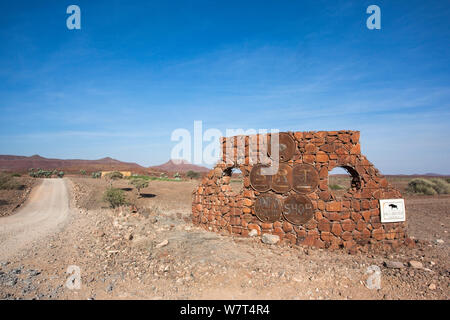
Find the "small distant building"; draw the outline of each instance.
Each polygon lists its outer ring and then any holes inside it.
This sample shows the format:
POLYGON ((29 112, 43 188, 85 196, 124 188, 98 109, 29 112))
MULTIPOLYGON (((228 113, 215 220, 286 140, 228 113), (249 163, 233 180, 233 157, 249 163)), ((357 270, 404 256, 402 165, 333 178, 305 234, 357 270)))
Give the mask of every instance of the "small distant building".
MULTIPOLYGON (((117 171, 119 172, 125 177, 130 177, 132 173, 130 172, 132 171, 117 171)), ((116 172, 114 171, 103 171, 102 170, 101 175, 102 178, 109 174, 113 172, 116 172)))

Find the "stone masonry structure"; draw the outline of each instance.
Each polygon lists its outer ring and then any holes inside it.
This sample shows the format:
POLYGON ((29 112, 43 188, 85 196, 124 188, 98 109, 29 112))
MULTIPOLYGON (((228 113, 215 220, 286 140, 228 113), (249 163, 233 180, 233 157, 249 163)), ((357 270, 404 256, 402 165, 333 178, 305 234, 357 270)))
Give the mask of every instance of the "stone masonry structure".
POLYGON ((281 242, 332 249, 343 248, 353 251, 359 248, 366 248, 370 245, 394 248, 405 242, 412 241, 406 237, 406 222, 381 223, 380 214, 380 199, 394 199, 401 198, 400 192, 394 189, 366 157, 362 155, 359 141, 360 131, 319 131, 317 132, 292 132, 280 133, 280 162, 279 173, 268 177, 262 176, 259 168, 261 164, 250 162, 252 153, 259 150, 258 138, 268 138, 260 135, 240 136, 222 138, 223 151, 221 160, 203 179, 193 194, 192 215, 193 222, 211 231, 243 236, 248 236, 250 232, 260 237, 265 233, 279 236, 281 242), (328 174, 334 167, 342 167, 352 176, 351 186, 346 193, 339 197, 328 187, 328 174), (233 193, 230 183, 233 168, 239 168, 243 176, 243 188, 240 194, 233 193))

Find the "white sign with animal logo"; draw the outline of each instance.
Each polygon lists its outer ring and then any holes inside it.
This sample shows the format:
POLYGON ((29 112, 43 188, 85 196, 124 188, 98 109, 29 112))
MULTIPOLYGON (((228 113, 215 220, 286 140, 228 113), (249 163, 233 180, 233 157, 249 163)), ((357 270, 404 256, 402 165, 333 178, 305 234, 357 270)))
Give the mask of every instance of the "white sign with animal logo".
POLYGON ((404 199, 380 199, 381 223, 392 222, 400 222, 405 221, 405 208, 404 199))

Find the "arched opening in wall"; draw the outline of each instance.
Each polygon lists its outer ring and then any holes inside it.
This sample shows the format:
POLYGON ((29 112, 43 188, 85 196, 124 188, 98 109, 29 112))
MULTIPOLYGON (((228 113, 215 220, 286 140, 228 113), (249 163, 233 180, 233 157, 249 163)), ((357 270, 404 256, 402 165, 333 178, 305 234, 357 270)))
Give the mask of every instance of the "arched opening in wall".
POLYGON ((331 170, 328 174, 328 187, 333 193, 336 198, 342 198, 345 194, 351 190, 355 189, 359 189, 361 184, 359 175, 356 170, 349 166, 339 166, 331 170))
POLYGON ((243 188, 243 175, 240 169, 239 168, 231 167, 233 168, 229 168, 224 171, 224 175, 230 177, 230 184, 231 188, 234 193, 239 194, 242 192, 243 188))

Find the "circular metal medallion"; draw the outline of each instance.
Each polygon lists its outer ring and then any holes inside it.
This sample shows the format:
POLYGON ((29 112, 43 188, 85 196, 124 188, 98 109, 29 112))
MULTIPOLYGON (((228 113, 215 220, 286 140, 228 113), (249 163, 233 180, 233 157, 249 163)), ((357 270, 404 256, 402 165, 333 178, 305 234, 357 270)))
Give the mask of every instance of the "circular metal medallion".
POLYGON ((297 192, 305 194, 309 193, 315 190, 319 183, 319 176, 316 168, 311 165, 305 164, 296 164, 293 169, 293 189, 297 192))
MULTIPOLYGON (((279 134, 279 159, 281 162, 285 162, 291 159, 295 152, 296 146, 294 139, 287 133, 283 132, 279 134)), ((268 153, 270 157, 271 155, 271 136, 268 136, 268 153)))
POLYGON ((261 167, 265 167, 263 165, 259 164, 256 165, 252 167, 250 174, 250 182, 252 187, 256 190, 262 192, 268 191, 271 187, 272 181, 272 176, 270 175, 262 175, 261 172, 261 167))
POLYGON ((290 191, 292 187, 293 178, 292 175, 292 167, 286 164, 279 164, 278 172, 272 177, 272 189, 276 192, 280 193, 284 193, 290 191))
POLYGON ((263 194, 256 199, 254 207, 256 216, 263 222, 274 222, 279 220, 281 215, 281 207, 282 203, 275 195, 271 194, 263 194))
POLYGON ((284 200, 283 207, 282 211, 283 215, 287 221, 295 225, 301 225, 309 221, 314 215, 312 202, 307 196, 300 194, 293 194, 284 200))

